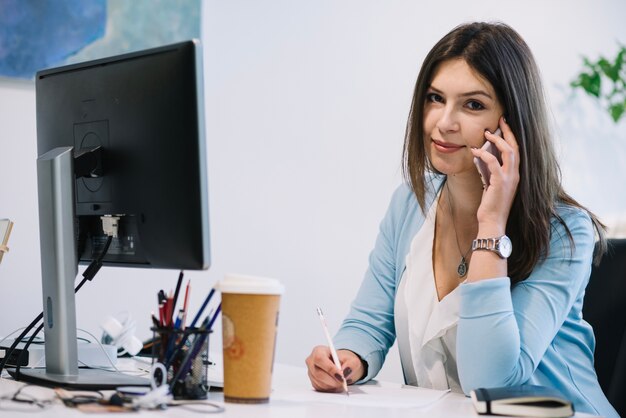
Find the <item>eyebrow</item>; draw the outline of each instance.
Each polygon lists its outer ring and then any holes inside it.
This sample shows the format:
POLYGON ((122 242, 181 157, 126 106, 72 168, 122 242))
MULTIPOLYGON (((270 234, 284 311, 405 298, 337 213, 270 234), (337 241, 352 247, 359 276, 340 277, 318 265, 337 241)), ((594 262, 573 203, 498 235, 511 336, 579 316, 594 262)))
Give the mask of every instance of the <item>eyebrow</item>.
MULTIPOLYGON (((472 91, 466 92, 461 94, 460 97, 465 97, 478 95, 482 95, 487 97, 493 101, 493 97, 489 94, 483 90, 474 90, 472 91)), ((440 90, 436 88, 431 85, 429 88, 437 93, 443 94, 444 93, 440 90)))

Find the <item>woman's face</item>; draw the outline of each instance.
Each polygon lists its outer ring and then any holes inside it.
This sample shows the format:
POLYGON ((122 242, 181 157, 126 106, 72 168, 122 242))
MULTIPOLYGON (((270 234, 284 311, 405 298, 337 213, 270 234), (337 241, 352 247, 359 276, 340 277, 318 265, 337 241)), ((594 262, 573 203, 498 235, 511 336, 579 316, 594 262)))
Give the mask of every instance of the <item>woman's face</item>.
POLYGON ((490 83, 473 70, 462 58, 442 62, 435 71, 433 79, 428 89, 424 109, 424 137, 426 153, 434 168, 440 172, 449 175, 467 174, 478 176, 470 149, 472 147, 481 147, 486 140, 483 134, 487 128, 491 133, 497 129, 499 117, 503 115, 503 110, 490 83))

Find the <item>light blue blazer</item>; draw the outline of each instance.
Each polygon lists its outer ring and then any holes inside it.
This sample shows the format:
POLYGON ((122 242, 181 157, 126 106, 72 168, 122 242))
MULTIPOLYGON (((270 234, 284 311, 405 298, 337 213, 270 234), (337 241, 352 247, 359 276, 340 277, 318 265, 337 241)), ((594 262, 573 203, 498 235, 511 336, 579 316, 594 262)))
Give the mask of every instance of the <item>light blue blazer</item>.
MULTIPOLYGON (((575 243, 573 249, 563 225, 553 219, 549 255, 538 264, 529 277, 511 288, 508 276, 460 285, 461 304, 457 332, 457 365, 461 386, 467 395, 473 388, 533 384, 555 387, 572 400, 577 411, 613 417, 619 417, 599 387, 593 364, 595 340, 591 326, 582 318, 583 297, 590 275, 595 238, 593 225, 589 216, 584 210, 559 204, 557 211, 569 228, 575 243)), ((368 373, 364 381, 371 379, 379 372, 388 351, 395 339, 394 312, 395 297, 405 266, 405 261, 412 239, 423 223, 424 216, 410 187, 402 185, 395 192, 387 212, 380 226, 379 234, 369 260, 369 266, 357 296, 334 341, 337 348, 349 349, 362 357, 368 364, 368 373)), ((434 176, 430 181, 426 198, 427 207, 431 205, 446 177, 434 176)), ((524 251, 521 247, 512 251, 524 251)))

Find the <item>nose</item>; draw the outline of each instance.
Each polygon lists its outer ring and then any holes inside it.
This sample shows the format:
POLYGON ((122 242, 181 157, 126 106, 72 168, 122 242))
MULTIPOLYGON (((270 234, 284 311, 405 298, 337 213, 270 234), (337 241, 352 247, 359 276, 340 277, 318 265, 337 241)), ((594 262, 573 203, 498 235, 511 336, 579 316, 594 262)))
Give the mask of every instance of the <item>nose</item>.
POLYGON ((436 126, 441 133, 445 133, 456 132, 459 128, 459 124, 456 115, 452 106, 446 106, 442 108, 437 121, 436 126))

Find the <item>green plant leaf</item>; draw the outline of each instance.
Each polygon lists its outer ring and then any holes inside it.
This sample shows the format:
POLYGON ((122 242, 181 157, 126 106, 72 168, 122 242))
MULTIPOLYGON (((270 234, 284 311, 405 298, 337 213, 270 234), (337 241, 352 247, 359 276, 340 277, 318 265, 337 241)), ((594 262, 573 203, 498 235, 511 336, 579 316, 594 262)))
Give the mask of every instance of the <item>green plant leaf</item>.
POLYGON ((577 79, 576 85, 580 87, 584 90, 589 94, 598 98, 600 97, 601 83, 601 79, 600 74, 595 72, 590 74, 584 73, 580 73, 578 81, 577 79))
POLYGON ((626 53, 626 48, 623 47, 619 52, 616 58, 615 62, 613 66, 614 67, 616 72, 619 73, 622 67, 622 65, 624 61, 624 56, 626 53))
POLYGON ((609 112, 613 120, 617 123, 626 110, 626 102, 624 103, 620 103, 614 104, 609 107, 609 112))
POLYGON ((570 82, 570 86, 575 89, 580 88, 584 90, 587 94, 596 98, 601 103, 606 103, 607 109, 612 119, 617 123, 622 117, 626 115, 626 46, 619 44, 619 50, 614 60, 601 57, 595 62, 590 61, 587 57, 582 56, 583 64, 583 70, 578 74, 577 79, 570 82))
POLYGON ((618 80, 619 78, 619 68, 617 68, 604 58, 602 58, 598 61, 598 65, 602 71, 610 80, 614 82, 618 80))
POLYGON ((584 65, 594 71, 596 71, 596 64, 591 62, 587 57, 583 57, 583 61, 584 65))

